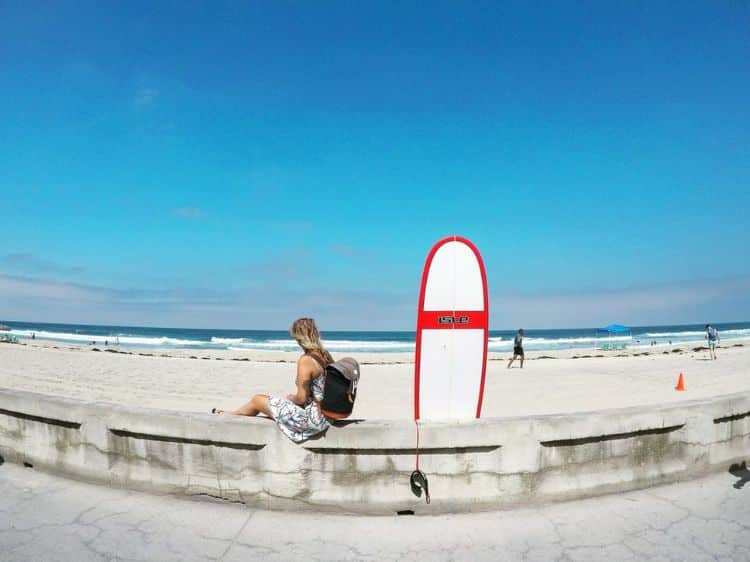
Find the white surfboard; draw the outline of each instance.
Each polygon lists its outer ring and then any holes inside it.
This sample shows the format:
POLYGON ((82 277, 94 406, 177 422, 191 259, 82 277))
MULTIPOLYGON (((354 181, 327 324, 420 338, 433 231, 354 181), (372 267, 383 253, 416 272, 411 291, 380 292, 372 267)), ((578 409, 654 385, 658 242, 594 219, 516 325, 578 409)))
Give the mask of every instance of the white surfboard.
POLYGON ((484 265, 477 249, 468 239, 452 235, 437 242, 428 255, 422 276, 417 323, 415 367, 415 419, 432 420, 446 419, 479 418, 481 413, 487 354, 488 332, 488 294, 484 265))

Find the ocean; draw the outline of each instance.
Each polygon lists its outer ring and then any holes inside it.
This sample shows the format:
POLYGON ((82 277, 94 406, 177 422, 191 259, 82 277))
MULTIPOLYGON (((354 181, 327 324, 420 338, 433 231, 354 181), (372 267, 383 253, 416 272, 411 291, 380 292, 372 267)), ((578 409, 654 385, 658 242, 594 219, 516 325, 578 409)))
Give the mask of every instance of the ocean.
MULTIPOLYGON (((9 321, 0 322, 11 328, 11 332, 23 341, 35 337, 70 343, 116 346, 123 348, 174 348, 197 349, 262 350, 296 351, 298 347, 285 330, 247 330, 201 329, 37 323, 9 321)), ((597 332, 597 328, 569 329, 525 329, 524 346, 526 350, 552 350, 595 347, 603 341, 616 341, 630 348, 668 345, 688 342, 699 343, 704 341, 704 324, 693 325, 649 326, 631 327, 631 334, 609 338, 597 332)), ((415 333, 411 331, 328 331, 322 333, 323 342, 330 351, 339 353, 374 352, 412 352, 415 347, 415 333)), ((750 338, 750 322, 714 324, 723 340, 750 338)), ((489 335, 489 351, 506 352, 512 349, 515 330, 492 330, 489 335)))

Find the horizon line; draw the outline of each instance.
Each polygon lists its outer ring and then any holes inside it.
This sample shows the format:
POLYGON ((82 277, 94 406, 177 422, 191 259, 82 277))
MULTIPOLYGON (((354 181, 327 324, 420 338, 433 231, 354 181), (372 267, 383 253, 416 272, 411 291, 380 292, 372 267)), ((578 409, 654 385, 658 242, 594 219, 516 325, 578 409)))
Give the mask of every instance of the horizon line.
MULTIPOLYGON (((144 328, 167 330, 195 330, 218 331, 262 331, 287 332, 289 329, 279 328, 275 329, 261 328, 205 328, 187 327, 143 325, 84 323, 14 320, 0 319, 0 323, 13 323, 59 325, 103 327, 144 328)), ((732 324, 750 324, 750 320, 743 320, 725 321, 666 324, 638 324, 626 325, 629 329, 638 328, 682 327, 686 326, 732 324)), ((416 332, 416 325, 414 329, 369 330, 355 329, 322 329, 320 333, 355 332, 385 333, 392 332, 416 332)), ((545 331, 584 330, 598 330, 603 326, 585 326, 581 327, 551 328, 523 327, 524 330, 545 331)), ((514 332, 520 328, 491 328, 489 332, 514 332)))

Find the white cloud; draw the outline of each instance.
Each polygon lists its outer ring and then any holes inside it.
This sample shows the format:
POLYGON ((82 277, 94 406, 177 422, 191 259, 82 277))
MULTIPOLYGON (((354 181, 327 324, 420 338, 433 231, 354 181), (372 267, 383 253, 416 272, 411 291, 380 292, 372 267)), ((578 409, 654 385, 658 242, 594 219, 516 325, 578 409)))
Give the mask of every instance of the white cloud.
POLYGON ((528 327, 556 328, 591 327, 617 322, 634 325, 673 324, 709 321, 738 321, 750 318, 750 276, 727 279, 679 282, 671 284, 582 292, 563 291, 540 294, 491 295, 490 310, 496 328, 528 327))
POLYGON ((79 266, 68 266, 37 257, 30 253, 11 253, 0 257, 0 264, 6 268, 19 272, 30 273, 80 274, 85 271, 83 267, 79 266))
POLYGON ((399 318, 407 323, 404 329, 410 329, 414 316, 412 297, 353 291, 313 290, 293 291, 274 285, 225 291, 197 288, 165 289, 118 289, 4 275, 0 274, 0 318, 7 320, 53 322, 148 325, 180 327, 286 329, 294 317, 315 316, 325 329, 385 330, 399 328, 399 318))
POLYGON ((142 86, 138 87, 133 97, 133 104, 138 110, 155 104, 159 96, 159 90, 155 88, 142 86))
POLYGON ((174 214, 180 217, 187 218, 191 218, 195 219, 204 217, 205 213, 202 209, 194 207, 180 207, 175 209, 174 210, 174 214))
MULTIPOLYGON (((361 291, 346 289, 304 288, 304 279, 294 281, 295 289, 290 288, 291 283, 272 283, 232 290, 219 290, 208 288, 122 289, 0 274, 0 319, 8 320, 217 328, 285 329, 295 317, 314 316, 324 330, 348 329, 359 330, 414 330, 416 317, 417 291, 361 291)), ((493 294, 490 286, 491 329, 593 327, 614 322, 636 325, 671 324, 705 322, 741 321, 750 319, 750 276, 731 279, 698 281, 606 291, 568 292, 537 294, 493 294)))
POLYGON ((45 307, 42 303, 57 301, 93 303, 106 302, 110 297, 110 291, 102 288, 86 286, 72 283, 12 276, 0 274, 0 294, 4 295, 5 305, 10 306, 18 302, 23 303, 32 314, 36 309, 45 307))
POLYGON ((367 257, 368 253, 351 245, 343 243, 337 243, 329 245, 329 250, 334 253, 340 256, 350 258, 360 258, 367 257))

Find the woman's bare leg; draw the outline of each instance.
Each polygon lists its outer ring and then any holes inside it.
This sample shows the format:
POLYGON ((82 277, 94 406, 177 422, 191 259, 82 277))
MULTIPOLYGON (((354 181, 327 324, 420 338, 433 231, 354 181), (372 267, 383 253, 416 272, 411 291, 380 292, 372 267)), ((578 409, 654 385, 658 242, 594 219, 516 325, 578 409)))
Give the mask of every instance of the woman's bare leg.
POLYGON ((270 417, 272 417, 268 404, 269 396, 261 394, 256 394, 246 403, 235 410, 228 410, 223 412, 224 414, 250 416, 257 416, 260 412, 270 417))

